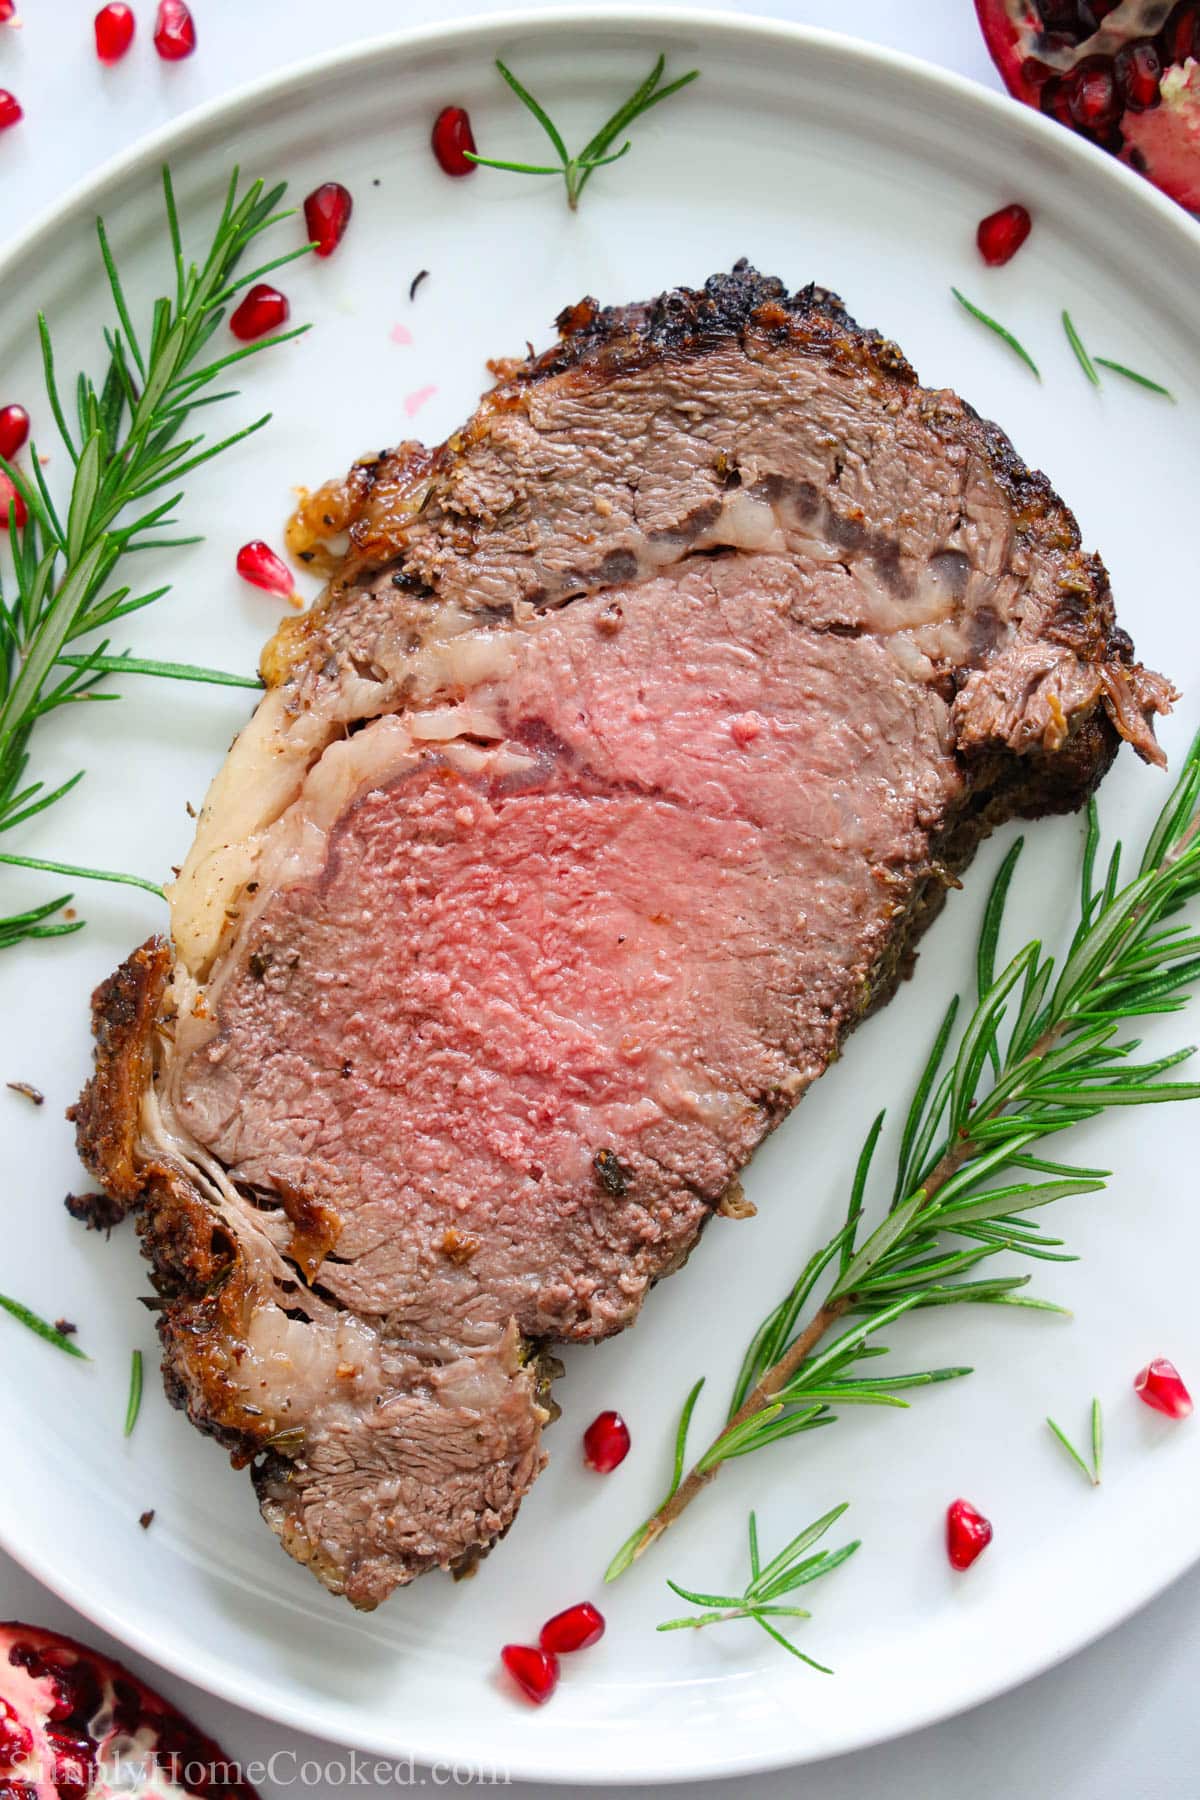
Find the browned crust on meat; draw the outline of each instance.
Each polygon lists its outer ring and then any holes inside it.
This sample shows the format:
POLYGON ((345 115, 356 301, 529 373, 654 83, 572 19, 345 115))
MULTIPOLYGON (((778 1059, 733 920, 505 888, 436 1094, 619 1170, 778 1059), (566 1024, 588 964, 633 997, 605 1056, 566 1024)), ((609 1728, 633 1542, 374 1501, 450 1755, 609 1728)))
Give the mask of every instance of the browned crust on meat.
POLYGON ((158 1330, 164 1353, 163 1380, 171 1402, 187 1411, 194 1424, 224 1442, 239 1465, 258 1452, 277 1424, 248 1412, 229 1373, 242 1353, 252 1293, 240 1252, 192 1181, 177 1166, 144 1151, 141 1124, 142 1097, 152 1079, 153 1042, 173 957, 167 939, 153 936, 96 989, 91 1001, 96 1060, 92 1077, 67 1116, 75 1123, 77 1148, 84 1165, 124 1212, 137 1211, 139 1231, 158 1295, 158 1330))

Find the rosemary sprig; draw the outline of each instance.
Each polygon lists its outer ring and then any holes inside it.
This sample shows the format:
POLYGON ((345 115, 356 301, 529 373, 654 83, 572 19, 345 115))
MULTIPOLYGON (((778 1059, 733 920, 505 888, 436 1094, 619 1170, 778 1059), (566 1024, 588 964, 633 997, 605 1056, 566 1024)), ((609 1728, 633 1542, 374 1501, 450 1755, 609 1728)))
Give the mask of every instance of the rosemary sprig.
POLYGON ((657 1540, 727 1462, 775 1441, 833 1423, 845 1402, 899 1404, 899 1390, 965 1373, 954 1369, 872 1381, 851 1372, 864 1358, 884 1353, 876 1334, 912 1309, 972 1302, 1064 1310, 1022 1292, 1030 1276, 984 1270, 1001 1251, 1049 1262, 1073 1261, 1029 1214, 1059 1199, 1102 1190, 1109 1172, 1053 1159, 1040 1152, 1041 1141, 1114 1107, 1200 1098, 1200 1084, 1162 1079, 1194 1053, 1190 1047, 1140 1063, 1133 1059, 1141 1040, 1120 1035, 1127 1020, 1179 1011, 1200 977, 1200 933, 1178 920, 1182 907, 1200 892, 1200 734, 1149 836, 1133 880, 1121 883, 1122 846, 1114 847, 1102 883, 1095 881, 1100 832, 1094 802, 1088 809, 1077 922, 1059 965, 1038 940, 1028 943, 995 975, 994 962, 1019 843, 1009 851, 990 893, 981 930, 975 1009, 955 1035, 957 1000, 950 1006, 918 1082, 902 1134, 890 1207, 879 1226, 859 1245, 865 1192, 883 1118, 873 1121, 856 1170, 845 1225, 814 1256, 750 1341, 723 1430, 614 1557, 605 1577, 613 1580, 657 1540), (822 1298, 803 1326, 799 1324, 822 1276, 833 1270, 822 1298))
POLYGON ((833 1551, 806 1554, 847 1510, 849 1503, 840 1504, 800 1532, 764 1568, 760 1561, 756 1514, 749 1514, 749 1545, 750 1577, 742 1594, 734 1596, 691 1591, 668 1579, 667 1585, 677 1596, 704 1610, 660 1623, 656 1628, 660 1632, 690 1628, 694 1629, 751 1619, 784 1649, 819 1672, 830 1674, 834 1671, 803 1653, 769 1621, 775 1619, 812 1617, 805 1608, 779 1604, 783 1597, 833 1571, 857 1551, 862 1541, 856 1539, 833 1551))
POLYGON ((968 313, 999 337, 1028 367, 1039 381, 1041 380, 1040 370, 1030 353, 1011 331, 989 315, 971 301, 956 287, 952 286, 951 291, 957 301, 968 313))
POLYGON ((660 55, 647 78, 576 155, 569 154, 563 136, 545 109, 500 59, 495 66, 507 85, 541 126, 552 145, 558 160, 554 164, 541 165, 497 159, 464 151, 467 160, 482 166, 533 176, 561 176, 564 181, 569 209, 574 211, 593 170, 624 158, 632 146, 628 140, 614 154, 608 154, 614 142, 635 120, 697 79, 700 72, 695 69, 660 87, 665 68, 665 55, 660 55))
POLYGON ((1091 1434, 1092 1460, 1090 1466, 1081 1453, 1070 1441, 1061 1427, 1052 1418, 1046 1417, 1046 1424, 1072 1460, 1092 1486, 1099 1486, 1101 1481, 1103 1442, 1103 1433, 1101 1403, 1098 1397, 1093 1397, 1091 1411, 1091 1434))
POLYGON ((1169 389, 1160 383, 1120 363, 1098 355, 1091 358, 1094 364, 1104 367, 1143 388, 1167 398, 1175 404, 1175 397, 1169 389))
MULTIPOLYGON (((236 170, 202 262, 187 262, 170 173, 163 169, 163 188, 174 292, 155 301, 143 329, 137 330, 102 220, 97 222, 99 250, 117 322, 104 333, 108 361, 97 380, 82 372, 73 385, 71 410, 63 399, 49 325, 38 317, 47 400, 72 469, 70 493, 59 507, 43 475, 36 444, 30 444, 29 474, 0 459, 27 508, 28 522, 19 529, 10 515, 11 581, 0 589, 0 834, 53 807, 82 779, 82 770, 51 791, 41 780, 26 782, 31 740, 40 721, 64 706, 116 698, 96 685, 112 673, 148 674, 249 686, 258 684, 214 671, 109 654, 108 640, 80 653, 67 647, 162 599, 166 586, 139 593, 116 578, 119 563, 134 552, 197 542, 170 534, 184 477, 266 425, 268 414, 214 442, 189 427, 195 412, 235 396, 210 389, 232 365, 303 333, 305 325, 220 355, 209 351, 229 299, 263 274, 309 252, 306 244, 241 275, 237 270, 255 240, 291 213, 278 210, 285 188, 254 181, 242 192, 236 170)), ((83 922, 49 923, 62 899, 0 918, 0 947, 78 930, 83 922)), ((8 856, 6 862, 156 888, 138 879, 8 856)))
POLYGON ((83 1360, 90 1360, 82 1349, 69 1337, 21 1303, 0 1293, 0 1308, 39 1337, 72 1357, 83 1360))
POLYGON ((127 1438, 132 1435, 140 1410, 143 1391, 143 1361, 142 1352, 138 1349, 133 1349, 131 1356, 130 1383, 124 1426, 124 1436, 127 1438))
POLYGON ((1061 315, 1062 324, 1069 343, 1088 381, 1095 387, 1101 386, 1101 379, 1091 358, 1068 312, 1065 308, 1061 315))

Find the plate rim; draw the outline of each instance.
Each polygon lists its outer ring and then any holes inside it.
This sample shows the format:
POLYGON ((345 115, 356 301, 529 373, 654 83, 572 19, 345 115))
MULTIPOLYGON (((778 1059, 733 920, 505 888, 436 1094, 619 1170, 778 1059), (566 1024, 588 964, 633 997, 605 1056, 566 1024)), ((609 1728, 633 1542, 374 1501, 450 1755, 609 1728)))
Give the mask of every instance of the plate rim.
MULTIPOLYGON (((575 0, 575 4, 523 7, 381 32, 293 62, 190 109, 146 134, 71 187, 21 231, 0 255, 0 281, 68 226, 94 213, 102 199, 130 177, 149 172, 167 156, 177 160, 216 125, 237 120, 249 108, 293 95, 309 83, 432 45, 452 49, 507 31, 635 28, 643 36, 647 27, 684 30, 717 42, 743 38, 840 55, 875 73, 967 104, 1069 158, 1148 210, 1190 256, 1200 253, 1200 226, 1179 206, 1118 160, 1007 95, 911 54, 836 30, 754 14, 695 6, 637 4, 637 0, 575 0)), ((1041 1651, 1018 1671, 968 1682, 948 1698, 931 1699, 901 1727, 885 1723, 814 1760, 794 1748, 729 1750, 718 1765, 628 1763, 614 1772, 561 1760, 561 1752, 531 1756, 528 1742, 502 1762, 510 1779, 603 1787, 649 1782, 663 1785, 767 1772, 855 1753, 956 1717, 1037 1678, 1131 1618, 1200 1560, 1200 1540, 1168 1557, 1159 1556, 1111 1616, 1089 1616, 1078 1629, 1048 1636, 1041 1651)), ((245 1678, 210 1657, 189 1652, 185 1641, 129 1621, 114 1602, 90 1596, 85 1582, 61 1573, 20 1534, 20 1520, 6 1519, 0 1507, 0 1547, 59 1599, 161 1670, 270 1722, 368 1753, 429 1764, 444 1761, 439 1744, 422 1743, 420 1727, 404 1726, 404 1745, 393 1732, 365 1736, 360 1728, 323 1719, 315 1732, 312 1716, 277 1690, 247 1690, 245 1678)))

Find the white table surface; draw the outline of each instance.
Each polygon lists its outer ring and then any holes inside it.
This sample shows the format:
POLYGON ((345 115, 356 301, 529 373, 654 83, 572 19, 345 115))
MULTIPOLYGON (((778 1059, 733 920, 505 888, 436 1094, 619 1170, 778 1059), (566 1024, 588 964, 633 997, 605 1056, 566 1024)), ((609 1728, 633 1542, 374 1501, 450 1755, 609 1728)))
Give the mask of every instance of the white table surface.
MULTIPOLYGON (((1198 1800, 1200 1791, 1200 1571, 1196 1570, 1122 1628, 1041 1679, 961 1718, 887 1746, 798 1771, 692 1788, 704 1800, 720 1800, 740 1789, 767 1800, 802 1794, 820 1800, 930 1800, 950 1795, 992 1800, 1027 1794, 1058 1800, 1198 1800)), ((200 39, 197 54, 179 66, 159 63, 148 40, 155 0, 133 0, 140 31, 133 51, 119 68, 103 73, 95 61, 90 22, 98 0, 22 0, 23 29, 0 28, 0 84, 16 92, 27 110, 24 124, 5 138, 0 156, 4 229, 14 233, 62 196, 75 182, 154 126, 290 60, 407 23, 500 10, 482 0, 192 0, 200 39)), ((837 28, 923 56, 995 87, 970 0, 760 0, 742 9, 837 28)), ((214 1735, 233 1759, 267 1761, 275 1752, 277 1779, 259 1784, 267 1800, 297 1791, 324 1800, 348 1785, 335 1766, 345 1753, 316 1740, 298 1738, 127 1657, 214 1735), (310 1766, 334 1763, 329 1780, 310 1766)), ((0 1614, 64 1629, 119 1653, 119 1649, 0 1553, 0 1614)), ((503 1790, 515 1796, 565 1797, 571 1790, 515 1782, 503 1790)), ((389 1785, 441 1786, 436 1777, 416 1768, 389 1785)))

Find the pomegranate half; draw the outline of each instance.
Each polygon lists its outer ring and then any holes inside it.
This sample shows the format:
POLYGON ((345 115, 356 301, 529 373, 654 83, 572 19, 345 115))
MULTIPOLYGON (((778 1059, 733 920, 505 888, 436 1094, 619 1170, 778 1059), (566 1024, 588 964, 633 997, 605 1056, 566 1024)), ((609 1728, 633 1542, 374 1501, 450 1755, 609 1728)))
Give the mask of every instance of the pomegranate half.
POLYGON ((183 1800, 188 1794, 206 1800, 257 1800, 256 1793, 217 1745, 121 1664, 66 1637, 37 1627, 11 1622, 0 1624, 0 1795, 20 1800, 183 1800))
POLYGON ((1011 93, 1112 153, 1189 209, 1200 208, 1200 0, 976 0, 976 9, 991 55, 1011 93))

